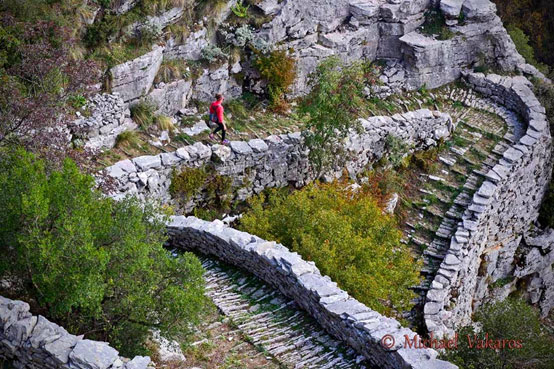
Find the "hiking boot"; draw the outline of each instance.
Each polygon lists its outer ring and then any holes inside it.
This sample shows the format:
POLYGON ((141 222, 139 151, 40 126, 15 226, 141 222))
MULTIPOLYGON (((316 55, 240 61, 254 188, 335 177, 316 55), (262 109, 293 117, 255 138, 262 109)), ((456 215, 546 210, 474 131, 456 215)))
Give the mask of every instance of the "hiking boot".
POLYGON ((223 143, 221 144, 226 145, 230 143, 230 141, 226 139, 221 142, 223 143))

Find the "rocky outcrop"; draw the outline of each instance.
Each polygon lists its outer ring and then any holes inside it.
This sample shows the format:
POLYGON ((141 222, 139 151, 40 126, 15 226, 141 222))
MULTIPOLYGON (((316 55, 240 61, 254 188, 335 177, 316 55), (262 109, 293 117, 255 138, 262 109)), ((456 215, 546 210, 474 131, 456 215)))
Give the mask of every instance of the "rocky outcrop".
POLYGON ((203 27, 199 30, 193 33, 181 44, 176 42, 177 41, 173 38, 169 40, 166 46, 164 58, 175 59, 194 60, 192 61, 200 60, 202 56, 202 51, 209 43, 207 39, 207 29, 203 27))
POLYGON ((14 367, 29 369, 142 369, 153 368, 150 364, 150 358, 138 356, 131 360, 119 356, 119 352, 104 342, 93 341, 70 334, 62 327, 49 321, 42 316, 33 316, 27 303, 8 299, 0 296, 0 359, 13 361, 14 367))
POLYGON ((258 33, 272 45, 277 45, 284 49, 293 49, 297 62, 298 75, 292 91, 293 96, 305 94, 309 89, 306 83, 307 77, 319 62, 330 55, 338 55, 347 62, 360 59, 372 60, 383 59, 400 61, 408 72, 403 88, 416 89, 424 85, 435 87, 454 81, 461 75, 461 70, 477 63, 489 63, 505 70, 521 70, 531 71, 517 51, 496 13, 496 6, 488 0, 442 0, 438 5, 445 15, 453 38, 443 41, 421 34, 417 29, 425 22, 425 13, 437 3, 429 0, 342 0, 338 1, 312 0, 307 2, 290 1, 262 3, 275 15, 272 21, 264 25, 258 33))
POLYGON ((466 78, 470 86, 496 102, 518 113, 527 124, 525 132, 504 152, 503 157, 485 176, 485 180, 474 195, 471 203, 462 216, 462 220, 450 242, 449 250, 445 257, 426 297, 427 301, 424 309, 426 325, 429 331, 439 335, 451 335, 455 327, 471 323, 471 315, 484 301, 505 298, 520 278, 530 275, 535 282, 529 293, 532 300, 549 299, 541 305, 543 312, 552 306, 552 287, 548 285, 552 277, 552 264, 546 266, 552 256, 536 261, 537 251, 523 250, 530 257, 523 260, 523 266, 517 266, 517 251, 523 235, 531 224, 536 221, 543 196, 549 184, 552 166, 551 149, 552 140, 546 119, 545 111, 533 94, 530 83, 525 77, 505 77, 475 73, 467 73, 466 78), (497 289, 491 289, 495 282, 513 278, 512 282, 497 289))
POLYGON ((554 261, 554 230, 548 229, 541 232, 534 231, 525 234, 523 239, 518 248, 519 259, 516 264, 513 273, 514 281, 521 280, 525 281, 525 292, 530 303, 538 305, 542 316, 547 316, 554 306, 554 273, 553 269, 554 261))
POLYGON ((150 52, 128 62, 115 66, 110 70, 111 76, 111 91, 119 93, 121 97, 125 102, 132 103, 136 102, 139 98, 146 95, 151 88, 155 77, 163 60, 163 47, 155 45, 150 52))
POLYGON ((204 69, 202 74, 196 81, 193 92, 193 97, 198 100, 203 101, 213 101, 216 93, 223 93, 227 98, 231 99, 239 97, 242 93, 242 86, 238 84, 236 80, 231 76, 228 63, 226 63, 216 69, 204 69))
POLYGON ((453 19, 450 29, 452 39, 442 40, 416 32, 408 33, 400 38, 404 64, 408 70, 407 85, 414 89, 424 85, 430 88, 434 88, 458 79, 461 75, 462 70, 475 64, 486 65, 495 65, 507 71, 512 71, 525 64, 524 59, 518 54, 512 41, 504 28, 500 19, 496 14, 496 6, 488 0, 443 1, 440 6, 448 17, 453 19), (457 20, 463 18, 463 23, 457 20))
POLYGON ((80 118, 73 122, 72 126, 74 137, 83 140, 85 148, 94 149, 108 149, 114 146, 118 135, 127 130, 134 130, 137 126, 130 118, 130 112, 128 107, 117 93, 112 94, 98 94, 89 99, 85 108, 87 115, 80 118))
MULTIPOLYGON (((269 187, 282 187, 291 184, 301 187, 314 179, 315 173, 308 160, 308 152, 304 145, 301 132, 291 134, 270 136, 264 140, 254 139, 247 141, 232 141, 229 146, 213 145, 209 146, 199 143, 181 148, 173 153, 164 153, 157 156, 144 156, 119 162, 107 169, 108 174, 119 182, 117 193, 113 194, 116 198, 130 194, 170 201, 168 190, 172 170, 188 167, 201 167, 209 164, 221 175, 233 177, 237 200, 242 200, 269 187)), ((362 133, 352 132, 344 143, 345 151, 344 156, 347 160, 326 173, 329 180, 341 176, 345 167, 352 177, 363 170, 370 163, 378 160, 388 152, 387 139, 391 136, 395 136, 413 149, 424 149, 436 144, 439 139, 449 136, 454 128, 450 116, 439 112, 425 109, 387 117, 372 117, 366 120, 361 120, 362 133)), ((189 210, 203 200, 199 197, 190 201, 186 210, 189 210)))
POLYGON ((125 13, 132 9, 139 1, 140 0, 115 0, 111 1, 111 8, 114 12, 115 14, 120 15, 125 13))
POLYGON ((180 80, 169 83, 161 83, 155 86, 155 87, 145 98, 158 108, 157 109, 156 113, 171 116, 175 115, 180 110, 186 107, 192 95, 192 81, 188 80, 180 80))
POLYGON ((156 34, 161 34, 162 30, 168 26, 178 21, 184 13, 184 7, 174 7, 158 15, 148 16, 142 21, 133 24, 126 28, 126 33, 132 33, 139 34, 144 31, 149 32, 156 34))
POLYGON ((411 348, 405 344, 406 338, 413 339, 417 334, 409 329, 402 327, 398 321, 384 316, 370 309, 350 296, 326 276, 322 276, 320 272, 313 262, 307 262, 296 253, 291 252, 283 245, 261 239, 255 236, 229 228, 219 221, 208 222, 192 217, 173 217, 168 229, 171 245, 189 250, 196 250, 207 255, 213 255, 226 262, 243 268, 278 289, 310 314, 328 332, 347 343, 378 368, 453 369, 458 368, 450 363, 437 359, 437 352, 431 349, 419 348, 411 348))

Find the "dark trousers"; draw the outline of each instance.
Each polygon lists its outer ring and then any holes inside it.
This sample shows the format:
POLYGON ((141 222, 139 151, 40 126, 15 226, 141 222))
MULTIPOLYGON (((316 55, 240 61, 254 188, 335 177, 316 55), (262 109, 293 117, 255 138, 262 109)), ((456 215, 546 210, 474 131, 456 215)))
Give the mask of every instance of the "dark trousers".
POLYGON ((213 133, 215 134, 216 133, 219 131, 223 132, 221 133, 222 137, 222 141, 225 140, 226 132, 225 128, 224 130, 224 125, 218 122, 217 123, 217 127, 214 131, 213 133))

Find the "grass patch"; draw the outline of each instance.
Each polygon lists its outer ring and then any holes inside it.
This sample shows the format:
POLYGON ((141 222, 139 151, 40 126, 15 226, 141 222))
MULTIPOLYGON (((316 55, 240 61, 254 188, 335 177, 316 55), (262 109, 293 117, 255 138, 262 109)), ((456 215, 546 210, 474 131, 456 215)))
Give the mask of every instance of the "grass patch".
POLYGON ((135 105, 130 108, 131 114, 131 118, 139 125, 142 130, 146 130, 153 124, 155 120, 155 116, 154 114, 156 109, 154 105, 145 101, 143 101, 135 105))
POLYGON ((128 130, 121 133, 117 136, 116 141, 116 147, 120 148, 121 147, 126 147, 124 146, 135 148, 139 148, 141 141, 136 131, 132 131, 128 130))

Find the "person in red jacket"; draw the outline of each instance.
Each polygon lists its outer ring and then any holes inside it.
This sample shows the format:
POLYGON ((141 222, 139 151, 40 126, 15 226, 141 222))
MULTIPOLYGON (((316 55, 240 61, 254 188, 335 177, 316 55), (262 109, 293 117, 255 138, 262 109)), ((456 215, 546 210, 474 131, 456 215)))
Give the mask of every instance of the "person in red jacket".
POLYGON ((217 99, 210 106, 209 110, 210 116, 210 121, 217 123, 217 127, 210 135, 210 139, 215 140, 215 133, 221 130, 222 140, 222 144, 226 144, 230 142, 225 139, 227 129, 225 124, 224 117, 224 109, 222 105, 224 98, 221 94, 217 93, 215 97, 217 99))

